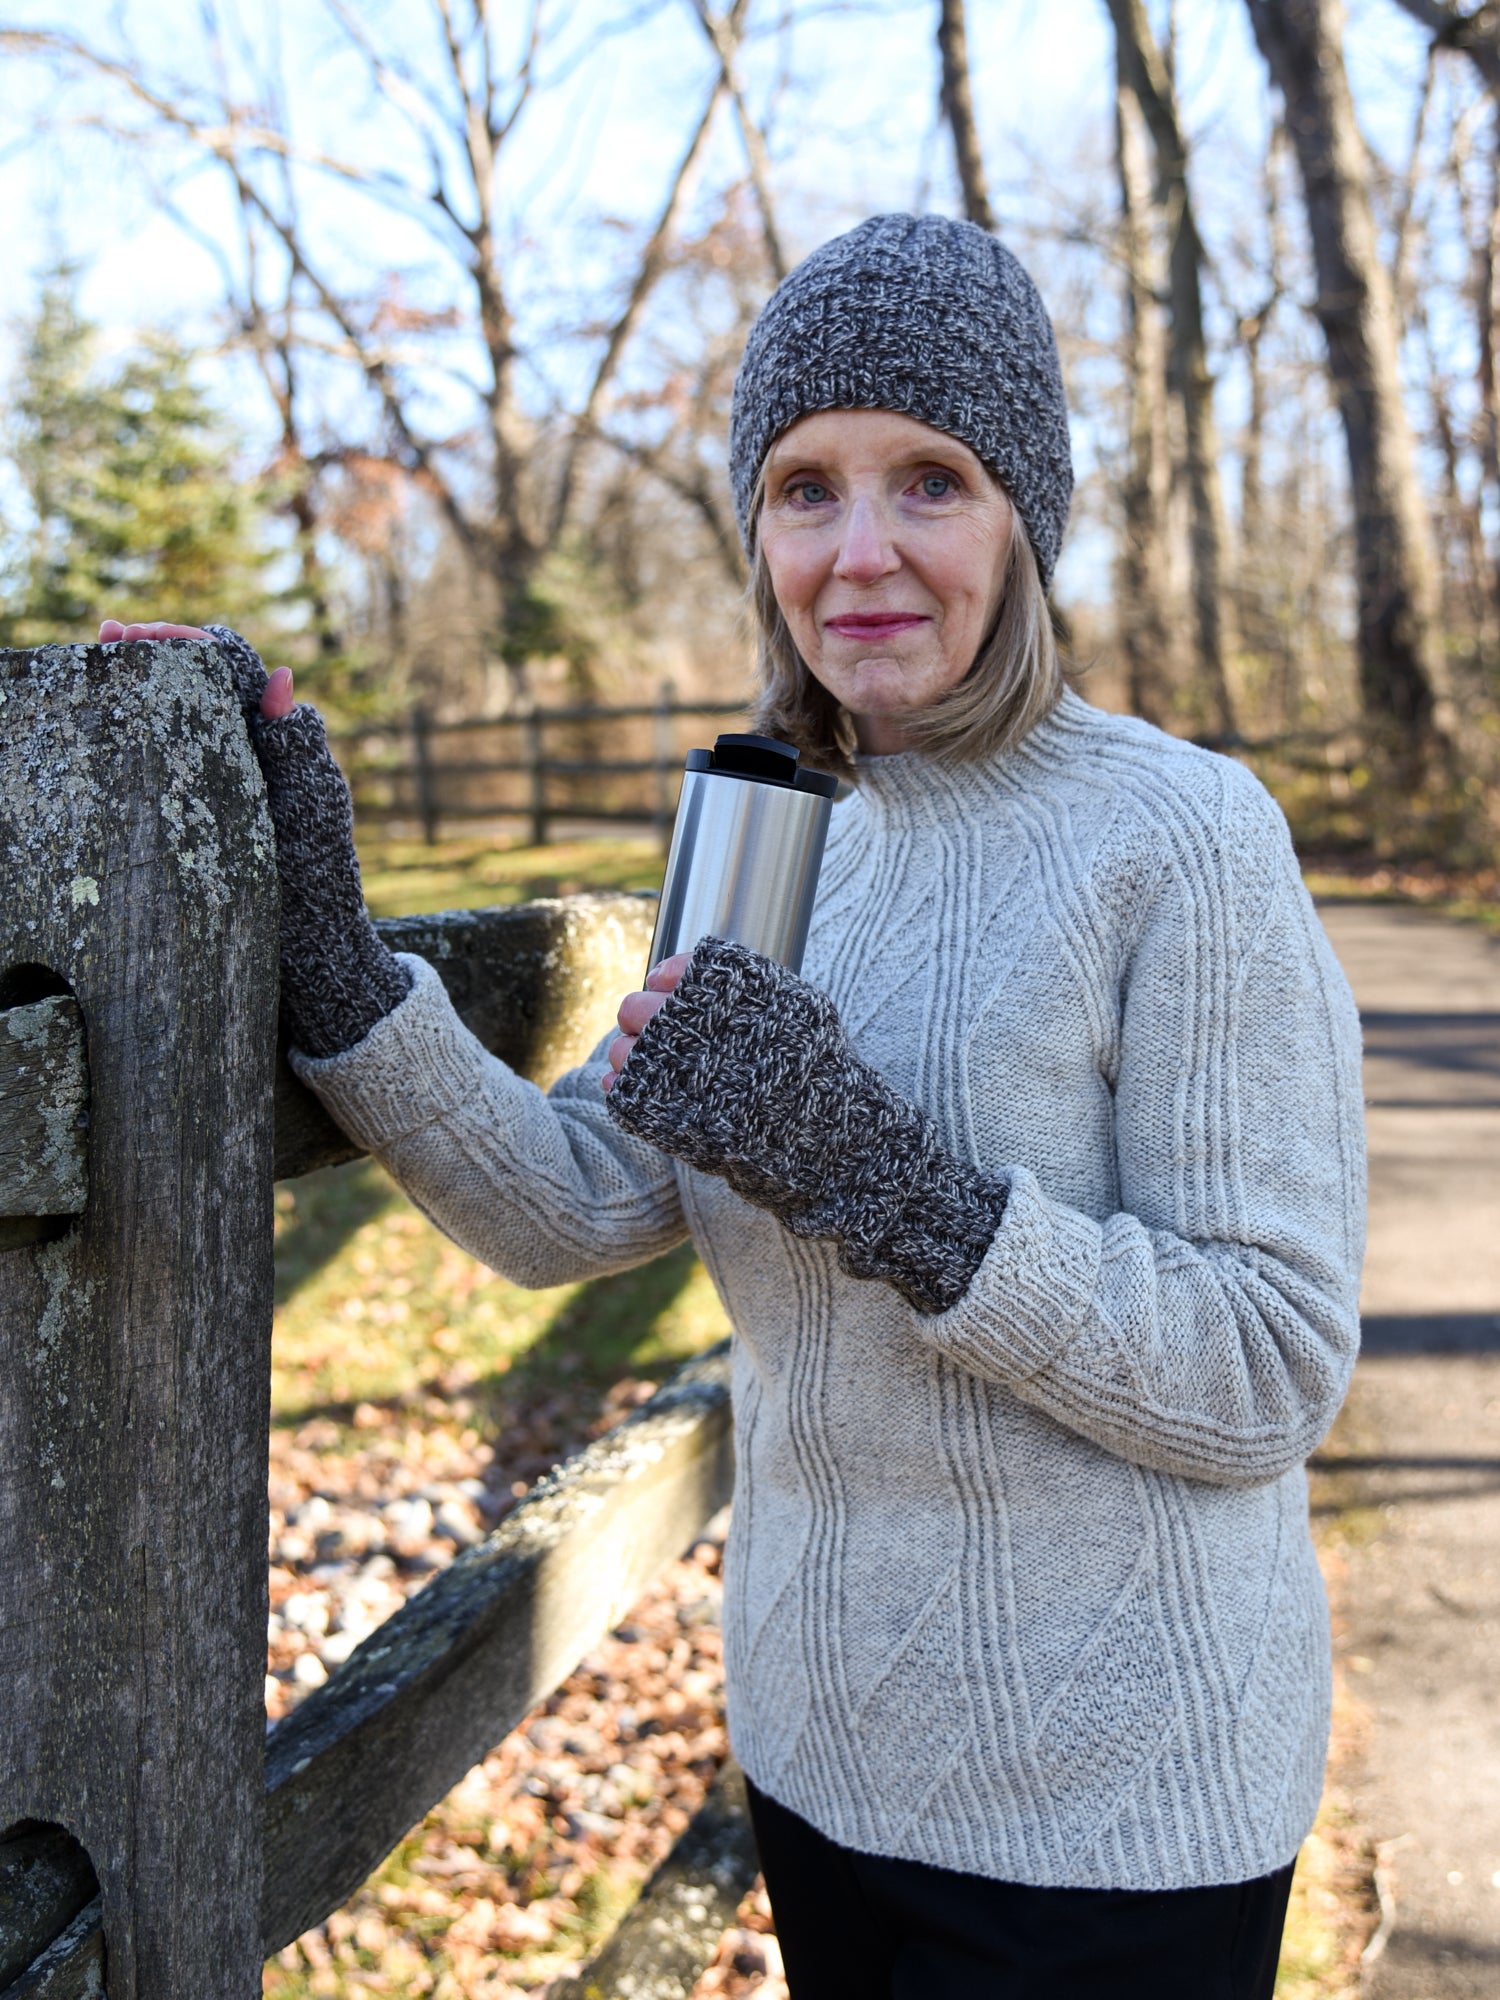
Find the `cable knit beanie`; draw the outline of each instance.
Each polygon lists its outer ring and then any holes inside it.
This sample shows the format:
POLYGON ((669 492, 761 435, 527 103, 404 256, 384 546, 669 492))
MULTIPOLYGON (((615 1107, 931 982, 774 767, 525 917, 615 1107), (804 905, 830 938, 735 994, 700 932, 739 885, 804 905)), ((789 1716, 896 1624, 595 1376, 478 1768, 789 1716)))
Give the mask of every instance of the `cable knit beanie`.
POLYGON ((978 226, 941 217, 892 214, 872 218, 811 254, 777 288, 752 327, 735 385, 730 443, 730 466, 736 514, 747 549, 751 540, 749 513, 755 484, 767 451, 780 434, 804 415, 832 408, 875 408, 906 414, 960 439, 1000 479, 1025 523, 1045 588, 1050 586, 1068 514, 1073 482, 1067 414, 1052 326, 1035 286, 1014 256, 978 226))

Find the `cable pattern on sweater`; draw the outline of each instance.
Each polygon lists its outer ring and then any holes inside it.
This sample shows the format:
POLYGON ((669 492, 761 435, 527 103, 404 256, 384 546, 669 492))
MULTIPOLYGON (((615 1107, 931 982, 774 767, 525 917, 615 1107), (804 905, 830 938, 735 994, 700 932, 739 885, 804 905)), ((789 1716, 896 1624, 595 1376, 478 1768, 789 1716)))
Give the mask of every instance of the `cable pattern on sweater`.
POLYGON ((1328 1619, 1308 1535, 1304 1459, 1337 1412, 1357 1345, 1363 1185, 1358 1017, 1300 882, 1280 815, 1246 771, 1069 696, 1022 746, 987 765, 952 768, 907 755, 869 761, 854 799, 837 807, 804 971, 862 1065, 925 1118, 946 1155, 1007 1187, 1003 1216, 957 1302, 935 1314, 841 1268, 838 1250, 622 1130, 606 1108, 597 1060, 542 1097, 472 1044, 428 971, 357 1049, 298 1069, 431 1212, 497 1268, 535 1283, 624 1266, 693 1231, 734 1320, 737 1483, 724 1612, 731 1739, 755 1782, 844 1844, 1019 1882, 1152 1889, 1247 1879, 1289 1861, 1316 1810, 1328 1720, 1328 1619))

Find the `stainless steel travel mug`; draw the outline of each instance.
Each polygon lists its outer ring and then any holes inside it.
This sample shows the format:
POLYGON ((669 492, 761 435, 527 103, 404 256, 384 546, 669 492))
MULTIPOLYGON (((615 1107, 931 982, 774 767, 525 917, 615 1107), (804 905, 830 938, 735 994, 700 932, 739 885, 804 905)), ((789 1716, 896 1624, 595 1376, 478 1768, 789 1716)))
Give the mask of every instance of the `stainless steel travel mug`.
POLYGON ((796 971, 801 970, 837 779, 802 767, 795 747, 766 736, 721 733, 712 751, 694 749, 688 753, 647 970, 709 935, 740 943, 796 971))

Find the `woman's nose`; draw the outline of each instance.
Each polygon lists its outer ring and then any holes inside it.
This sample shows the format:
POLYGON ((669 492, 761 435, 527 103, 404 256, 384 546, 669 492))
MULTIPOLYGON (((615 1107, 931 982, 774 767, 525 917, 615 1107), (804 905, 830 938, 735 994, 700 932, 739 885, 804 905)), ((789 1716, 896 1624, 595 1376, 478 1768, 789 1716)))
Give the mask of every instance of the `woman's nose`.
POLYGON ((854 501, 845 517, 835 571, 839 578, 855 582, 872 582, 892 572, 899 564, 892 537, 881 510, 868 499, 861 497, 854 501))

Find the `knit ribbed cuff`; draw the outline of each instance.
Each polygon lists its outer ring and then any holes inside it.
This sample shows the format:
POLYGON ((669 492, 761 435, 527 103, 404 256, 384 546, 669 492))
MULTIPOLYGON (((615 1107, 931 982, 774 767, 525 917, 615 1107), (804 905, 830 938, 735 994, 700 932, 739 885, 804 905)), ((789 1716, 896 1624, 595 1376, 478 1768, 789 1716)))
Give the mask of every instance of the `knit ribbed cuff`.
POLYGON ((1033 1172, 1018 1168, 1010 1171, 1003 1219, 964 1297, 948 1311, 925 1322, 924 1336, 967 1370, 994 1378, 1021 1380, 1049 1366, 1064 1351, 1090 1311, 1097 1294, 1103 1237, 1102 1226, 1078 1211, 1045 1195, 1033 1172))
POLYGON ((371 1152, 384 1150, 423 1126, 472 1106, 474 1088, 474 1051, 471 1037, 458 1018, 439 975, 426 961, 412 954, 396 954, 396 962, 412 982, 404 998, 353 1047, 327 1057, 314 1057, 294 1047, 289 1058, 295 1074, 319 1097, 344 1132, 371 1152))

